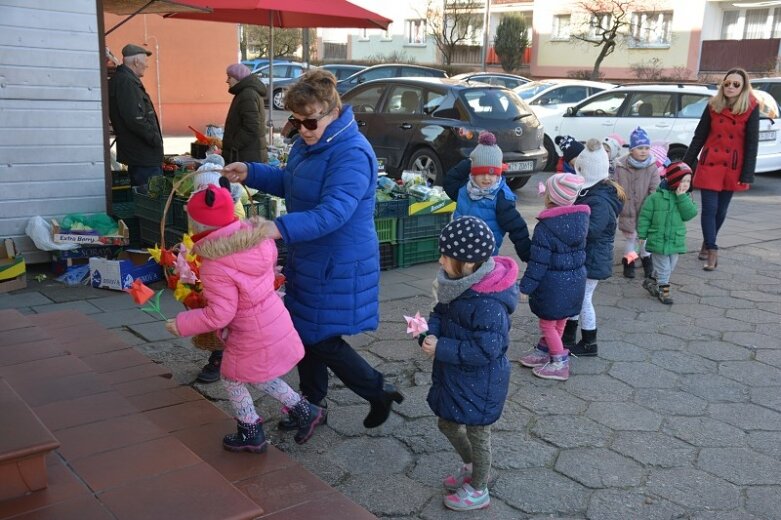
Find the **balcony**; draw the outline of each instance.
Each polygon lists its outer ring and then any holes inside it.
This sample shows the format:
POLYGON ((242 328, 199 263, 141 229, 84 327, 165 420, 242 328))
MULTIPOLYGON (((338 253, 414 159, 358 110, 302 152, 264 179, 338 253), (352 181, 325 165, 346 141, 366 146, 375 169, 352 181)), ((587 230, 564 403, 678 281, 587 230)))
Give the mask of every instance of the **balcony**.
POLYGON ((700 65, 700 72, 724 72, 734 67, 741 67, 752 73, 776 72, 778 64, 780 39, 776 39, 717 40, 706 40, 702 42, 700 65))
MULTIPOLYGON (((482 62, 482 45, 458 45, 455 49, 452 58, 452 63, 458 65, 480 65, 482 62)), ((486 61, 488 65, 496 65, 500 64, 500 58, 496 53, 493 46, 489 46, 486 61)), ((531 59, 531 47, 527 47, 524 52, 523 58, 520 65, 528 65, 531 59)))

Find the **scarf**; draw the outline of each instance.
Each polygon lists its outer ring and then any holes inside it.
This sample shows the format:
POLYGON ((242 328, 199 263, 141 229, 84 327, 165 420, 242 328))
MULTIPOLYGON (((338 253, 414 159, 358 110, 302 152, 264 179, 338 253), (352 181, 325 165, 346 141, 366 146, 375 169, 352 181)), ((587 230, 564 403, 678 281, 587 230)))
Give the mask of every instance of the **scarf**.
POLYGON ((448 276, 443 268, 439 269, 434 285, 434 297, 436 302, 441 303, 448 304, 457 298, 467 290, 480 281, 494 270, 495 264, 494 258, 490 257, 477 271, 469 275, 456 279, 452 279, 448 276))
POLYGON ((627 164, 635 169, 642 169, 647 167, 654 163, 656 159, 653 154, 649 154, 646 160, 642 161, 638 161, 630 155, 627 156, 627 164))
POLYGON ((474 183, 473 179, 470 178, 467 184, 467 190, 470 200, 479 200, 485 198, 490 200, 494 200, 499 189, 501 182, 497 182, 489 188, 481 188, 474 183))

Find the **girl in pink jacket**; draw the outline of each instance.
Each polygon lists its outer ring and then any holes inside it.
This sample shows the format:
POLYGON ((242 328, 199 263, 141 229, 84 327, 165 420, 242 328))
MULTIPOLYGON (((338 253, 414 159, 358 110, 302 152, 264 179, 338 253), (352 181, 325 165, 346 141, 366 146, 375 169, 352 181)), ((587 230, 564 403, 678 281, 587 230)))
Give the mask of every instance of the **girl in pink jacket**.
POLYGON ((275 242, 267 238, 263 219, 239 221, 234 215, 234 204, 228 187, 211 185, 193 195, 187 203, 187 211, 197 232, 193 252, 202 258, 200 273, 206 306, 180 313, 165 325, 173 335, 189 336, 219 330, 225 342, 221 371, 221 378, 229 396, 238 424, 237 433, 224 436, 223 447, 231 451, 265 452, 267 447, 261 419, 257 413, 247 385, 251 385, 280 401, 299 425, 294 440, 301 445, 311 437, 316 426, 325 421, 325 410, 310 403, 280 378, 294 368, 304 355, 303 345, 282 300, 273 289, 277 254, 275 242))

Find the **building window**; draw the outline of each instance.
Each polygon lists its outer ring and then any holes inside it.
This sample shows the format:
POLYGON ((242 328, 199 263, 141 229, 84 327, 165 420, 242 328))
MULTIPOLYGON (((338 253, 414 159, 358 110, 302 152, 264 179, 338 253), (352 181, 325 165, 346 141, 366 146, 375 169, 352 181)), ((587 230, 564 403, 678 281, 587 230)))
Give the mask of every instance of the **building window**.
POLYGON ((722 18, 721 38, 734 40, 749 39, 764 39, 781 37, 781 8, 765 9, 745 9, 724 11, 722 18))
POLYGON ((736 10, 734 11, 725 11, 723 14, 722 26, 721 39, 742 39, 742 28, 740 22, 740 12, 736 10))
POLYGON ((412 44, 426 44, 426 19, 413 19, 411 20, 406 20, 406 25, 407 43, 412 44))
POLYGON ((612 25, 612 15, 609 13, 595 13, 597 14, 592 14, 589 23, 589 29, 587 37, 590 40, 601 40, 604 33, 608 32, 612 25))
POLYGON ((636 12, 631 14, 631 23, 630 27, 631 39, 631 46, 637 47, 652 46, 669 46, 671 42, 672 24, 673 12, 636 12))
POLYGON ((552 40, 569 40, 571 33, 571 15, 557 15, 553 17, 552 40))

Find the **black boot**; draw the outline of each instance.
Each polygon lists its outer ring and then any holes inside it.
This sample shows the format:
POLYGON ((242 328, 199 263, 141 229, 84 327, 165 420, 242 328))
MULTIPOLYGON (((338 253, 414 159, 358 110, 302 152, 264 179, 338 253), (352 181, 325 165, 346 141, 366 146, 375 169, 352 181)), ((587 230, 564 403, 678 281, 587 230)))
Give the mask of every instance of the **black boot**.
POLYGON ((404 401, 404 396, 398 391, 394 385, 390 384, 385 384, 383 388, 383 392, 379 401, 370 401, 370 411, 363 423, 366 428, 375 428, 383 424, 389 417, 393 401, 399 404, 404 401))
POLYGON ((658 286, 656 278, 654 276, 650 276, 645 279, 642 283, 643 288, 647 290, 652 297, 658 297, 659 292, 658 291, 658 286))
POLYGON ((315 428, 319 425, 324 423, 327 413, 325 409, 310 403, 303 397, 296 405, 289 409, 288 414, 288 420, 295 423, 297 431, 293 439, 299 444, 304 444, 313 435, 315 428))
POLYGON ((578 320, 567 320, 563 333, 562 337, 562 341, 564 348, 571 350, 575 347, 578 325, 578 320))
POLYGON ((629 262, 626 258, 622 258, 623 270, 623 276, 626 278, 635 278, 635 265, 634 261, 629 262))
POLYGON ((254 453, 262 453, 266 451, 268 446, 262 426, 262 420, 258 419, 254 424, 241 422, 237 419, 237 433, 226 435, 223 439, 223 446, 226 450, 235 452, 246 451, 254 453))
POLYGON ((652 256, 641 257, 642 266, 644 271, 644 278, 647 279, 653 277, 653 269, 652 256))
MULTIPOLYGON (((299 423, 297 418, 288 410, 286 415, 279 421, 277 426, 279 430, 288 431, 299 430, 299 423)), ((326 400, 321 401, 313 404, 322 410, 322 419, 319 424, 327 424, 328 406, 326 400)))
POLYGON ((574 347, 570 349, 570 353, 578 357, 592 357, 597 356, 598 351, 597 342, 597 330, 588 330, 582 329, 581 334, 582 338, 574 347))
POLYGON ((222 350, 218 350, 212 352, 206 365, 202 369, 196 378, 197 382, 208 384, 218 381, 220 378, 220 369, 223 352, 222 350))

